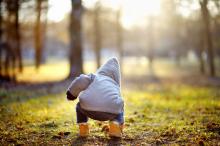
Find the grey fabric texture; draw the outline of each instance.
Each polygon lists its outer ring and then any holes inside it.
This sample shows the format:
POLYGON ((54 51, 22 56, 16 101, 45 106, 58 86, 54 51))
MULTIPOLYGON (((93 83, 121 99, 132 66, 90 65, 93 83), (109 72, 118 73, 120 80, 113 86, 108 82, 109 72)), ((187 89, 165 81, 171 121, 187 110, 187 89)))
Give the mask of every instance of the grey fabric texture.
POLYGON ((121 84, 120 67, 118 62, 116 58, 111 58, 103 65, 99 68, 95 74, 96 75, 92 74, 86 75, 83 74, 76 78, 71 84, 68 89, 72 95, 79 98, 81 108, 90 111, 103 112, 115 114, 119 114, 119 113, 123 112, 124 104, 124 102, 121 96, 120 89, 121 84))
POLYGON ((118 61, 116 58, 111 58, 113 59, 110 59, 102 66, 97 70, 96 74, 98 74, 110 77, 120 86, 121 86, 121 82, 120 67, 118 61))
POLYGON ((87 88, 92 81, 93 81, 94 77, 94 75, 92 74, 87 75, 83 74, 79 75, 81 76, 75 78, 70 85, 67 90, 67 91, 71 91, 70 92, 74 97, 78 97, 79 93, 87 88))
POLYGON ((80 106, 84 109, 88 111, 97 111, 116 114, 123 112, 124 104, 122 97, 121 98, 120 87, 121 82, 120 79, 120 69, 119 64, 116 58, 111 58, 103 65, 97 70, 96 75, 93 82, 89 85, 87 89, 83 91, 79 94, 80 106))

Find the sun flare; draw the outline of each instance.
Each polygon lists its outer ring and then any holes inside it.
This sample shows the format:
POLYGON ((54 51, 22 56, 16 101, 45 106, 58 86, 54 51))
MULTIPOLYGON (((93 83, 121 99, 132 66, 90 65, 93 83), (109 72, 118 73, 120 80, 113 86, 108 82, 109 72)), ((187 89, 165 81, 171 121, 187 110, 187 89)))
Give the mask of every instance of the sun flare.
POLYGON ((146 17, 152 15, 158 15, 160 12, 160 0, 140 0, 136 1, 130 0, 124 0, 122 7, 123 10, 122 23, 125 26, 123 27, 129 28, 135 25, 144 25, 146 21, 146 17))
MULTIPOLYGON (((140 0, 136 1, 132 0, 100 0, 103 6, 116 10, 120 8, 122 9, 122 14, 121 21, 124 27, 126 28, 130 28, 134 26, 141 26, 145 25, 147 16, 156 16, 160 14, 161 8, 161 0, 140 0)), ((71 0, 49 0, 49 5, 50 7, 48 13, 48 19, 51 21, 58 22, 60 21, 70 12, 71 8, 71 0)), ((83 4, 84 7, 88 8, 92 8, 98 0, 82 0, 83 4)), ((184 7, 180 7, 179 10, 182 15, 186 17, 190 15, 191 11, 188 9, 184 7)))
POLYGON ((71 8, 71 4, 70 2, 72 1, 68 0, 49 0, 49 9, 48 14, 47 16, 50 21, 58 22, 62 20, 65 16, 66 14, 70 12, 71 8))
MULTIPOLYGON (((113 9, 118 9, 120 6, 122 9, 122 17, 121 19, 124 26, 129 28, 130 27, 137 24, 142 24, 145 22, 144 20, 146 16, 151 15, 155 15, 159 14, 160 10, 160 0, 140 0, 136 1, 130 0, 101 0, 101 2, 104 6, 109 7, 113 9)), ((60 1, 56 0, 49 0, 50 10, 49 8, 48 15, 48 19, 52 21, 58 22, 62 20, 66 14, 70 11, 71 7, 71 1, 69 0, 64 0, 60 1)), ((97 0, 84 0, 82 4, 86 7, 93 7, 97 0)))

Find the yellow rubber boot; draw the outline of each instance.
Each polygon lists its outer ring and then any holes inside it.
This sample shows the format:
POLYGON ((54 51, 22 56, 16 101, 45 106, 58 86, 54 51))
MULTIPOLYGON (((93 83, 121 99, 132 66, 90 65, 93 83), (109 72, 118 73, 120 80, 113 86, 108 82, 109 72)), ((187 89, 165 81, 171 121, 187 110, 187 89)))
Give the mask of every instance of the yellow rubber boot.
POLYGON ((121 138, 122 136, 122 129, 121 125, 117 122, 115 121, 111 121, 109 124, 109 136, 112 137, 116 137, 121 138))
POLYGON ((87 137, 89 134, 89 127, 87 123, 80 123, 79 126, 79 136, 82 137, 87 137))

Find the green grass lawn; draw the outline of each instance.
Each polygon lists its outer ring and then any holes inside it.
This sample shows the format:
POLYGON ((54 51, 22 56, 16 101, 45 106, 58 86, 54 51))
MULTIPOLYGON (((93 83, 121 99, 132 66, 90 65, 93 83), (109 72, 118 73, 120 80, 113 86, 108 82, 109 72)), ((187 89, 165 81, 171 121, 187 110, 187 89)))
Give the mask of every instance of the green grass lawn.
POLYGON ((77 137, 78 127, 76 123, 75 108, 76 101, 72 102, 66 101, 65 93, 48 95, 35 98, 28 98, 28 94, 34 94, 34 91, 29 91, 9 92, 5 90, 1 90, 1 96, 8 95, 9 97, 2 100, 0 108, 0 141, 1 145, 56 145, 121 145, 136 145, 159 144, 195 144, 220 145, 220 139, 220 93, 219 88, 209 87, 195 87, 187 85, 182 85, 169 84, 165 85, 155 85, 149 86, 142 90, 136 89, 132 90, 124 88, 123 95, 125 102, 125 126, 123 138, 119 140, 110 139, 102 130, 103 126, 108 123, 102 123, 91 120, 89 120, 91 132, 90 136, 86 139, 81 139, 77 137))

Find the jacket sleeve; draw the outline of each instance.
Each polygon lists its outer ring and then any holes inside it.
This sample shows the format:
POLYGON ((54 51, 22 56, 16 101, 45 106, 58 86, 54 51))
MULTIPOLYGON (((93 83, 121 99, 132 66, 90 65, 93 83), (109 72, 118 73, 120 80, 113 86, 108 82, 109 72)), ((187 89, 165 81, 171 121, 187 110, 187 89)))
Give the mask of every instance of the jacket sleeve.
POLYGON ((68 101, 69 100, 75 100, 78 96, 80 92, 86 89, 87 89, 87 88, 91 83, 93 80, 95 75, 91 74, 88 75, 82 74, 80 76, 75 78, 72 82, 68 88, 66 93, 68 101))

